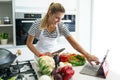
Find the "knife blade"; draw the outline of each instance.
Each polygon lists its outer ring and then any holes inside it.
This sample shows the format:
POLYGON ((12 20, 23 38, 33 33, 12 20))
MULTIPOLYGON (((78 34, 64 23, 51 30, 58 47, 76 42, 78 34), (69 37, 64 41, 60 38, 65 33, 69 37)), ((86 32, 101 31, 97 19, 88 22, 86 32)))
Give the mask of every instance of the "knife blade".
POLYGON ((52 52, 52 56, 53 55, 57 53, 59 53, 65 50, 65 48, 62 48, 54 52, 52 52))

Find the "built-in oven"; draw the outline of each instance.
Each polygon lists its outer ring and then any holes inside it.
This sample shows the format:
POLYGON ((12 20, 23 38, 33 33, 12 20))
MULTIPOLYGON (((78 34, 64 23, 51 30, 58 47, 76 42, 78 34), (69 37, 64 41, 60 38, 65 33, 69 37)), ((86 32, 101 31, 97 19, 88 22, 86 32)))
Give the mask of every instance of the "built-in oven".
MULTIPOLYGON (((16 24, 15 22, 16 28, 15 27, 16 31, 15 29, 16 33, 16 45, 25 45, 26 43, 27 38, 28 34, 28 31, 30 27, 37 18, 41 18, 42 15, 40 14, 26 13, 16 13, 15 16, 15 20, 16 24)), ((37 41, 37 39, 34 39, 33 43, 35 44, 37 41)))

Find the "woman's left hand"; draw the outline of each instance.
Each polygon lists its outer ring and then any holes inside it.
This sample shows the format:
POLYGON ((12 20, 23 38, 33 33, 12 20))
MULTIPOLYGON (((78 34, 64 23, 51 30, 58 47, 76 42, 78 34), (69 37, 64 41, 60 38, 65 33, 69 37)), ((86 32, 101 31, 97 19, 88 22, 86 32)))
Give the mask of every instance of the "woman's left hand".
POLYGON ((91 62, 95 62, 97 66, 100 62, 99 60, 96 56, 89 54, 88 53, 87 57, 86 57, 88 62, 92 65, 94 64, 91 62))

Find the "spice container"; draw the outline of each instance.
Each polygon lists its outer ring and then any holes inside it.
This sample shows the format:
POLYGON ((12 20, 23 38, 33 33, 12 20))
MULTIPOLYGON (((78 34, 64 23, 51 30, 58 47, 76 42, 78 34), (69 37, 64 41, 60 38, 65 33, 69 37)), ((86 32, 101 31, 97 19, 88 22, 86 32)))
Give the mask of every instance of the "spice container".
POLYGON ((10 18, 6 16, 6 17, 3 18, 4 25, 5 24, 10 24, 10 18))

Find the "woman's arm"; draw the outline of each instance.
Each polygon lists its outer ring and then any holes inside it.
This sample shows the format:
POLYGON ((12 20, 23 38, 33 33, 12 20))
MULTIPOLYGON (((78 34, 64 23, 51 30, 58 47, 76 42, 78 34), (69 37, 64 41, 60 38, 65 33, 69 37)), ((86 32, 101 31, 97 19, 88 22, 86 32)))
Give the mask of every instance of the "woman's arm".
POLYGON ((82 48, 72 36, 73 35, 70 35, 66 37, 67 41, 71 44, 73 48, 77 50, 77 51, 81 53, 87 58, 88 62, 92 65, 92 61, 93 61, 97 64, 99 64, 99 59, 95 56, 91 55, 82 48))
POLYGON ((27 40, 26 44, 29 49, 37 56, 39 56, 39 54, 41 54, 35 47, 33 44, 34 38, 34 36, 30 35, 29 34, 27 40))

